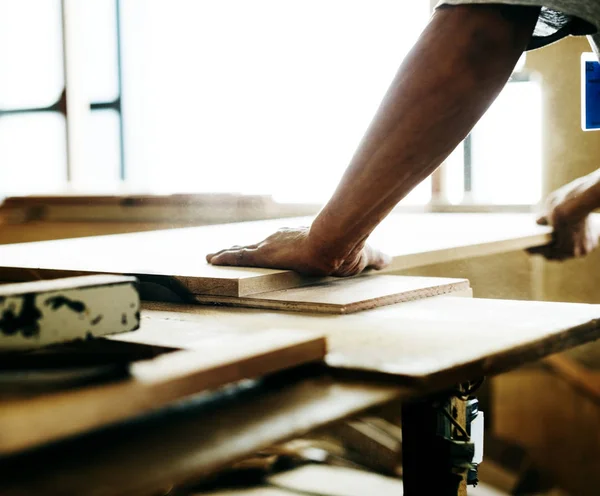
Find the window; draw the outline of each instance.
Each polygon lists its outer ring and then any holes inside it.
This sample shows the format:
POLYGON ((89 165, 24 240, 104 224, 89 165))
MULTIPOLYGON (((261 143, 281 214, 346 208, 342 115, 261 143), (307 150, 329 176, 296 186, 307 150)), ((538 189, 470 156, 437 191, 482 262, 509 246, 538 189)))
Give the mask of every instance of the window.
POLYGON ((61 21, 61 5, 59 0, 1 0, 0 6, 0 186, 2 194, 25 194, 31 192, 49 192, 63 187, 66 182, 67 161, 66 156, 66 132, 64 112, 64 84, 61 21))
POLYGON ((122 143, 121 92, 121 57, 120 42, 122 37, 120 31, 120 23, 121 0, 86 0, 78 5, 79 32, 82 44, 81 69, 90 110, 85 117, 84 125, 86 130, 86 140, 83 156, 79 163, 74 165, 73 184, 76 188, 91 190, 105 190, 113 188, 125 175, 124 148, 122 143))
POLYGON ((0 0, 0 146, 0 196, 63 191, 69 185, 75 188, 113 188, 122 175, 122 162, 120 100, 120 69, 118 43, 118 0, 88 0, 76 3, 57 0, 0 0), (76 164, 70 164, 67 155, 68 125, 73 118, 68 108, 65 84, 67 79, 66 51, 78 52, 79 71, 86 85, 77 92, 85 99, 87 110, 76 124, 85 128, 85 141, 80 159, 76 164), (65 45, 65 20, 67 16, 78 26, 76 39, 71 38, 71 46, 65 45), (64 14, 68 4, 71 10, 64 14))
MULTIPOLYGON (((0 195, 60 191, 68 184, 79 191, 118 191, 124 184, 129 191, 156 192, 233 192, 272 195, 281 202, 323 203, 331 195, 400 63, 429 19, 430 1, 364 0, 87 0, 83 3, 55 0, 0 0, 0 71, 11 76, 0 80, 0 157, 4 166, 0 170, 0 195), (67 85, 67 92, 76 87, 86 110, 83 115, 66 115, 64 50, 77 48, 79 80, 67 85), (67 160, 65 142, 72 127, 85 128, 81 142, 84 152, 67 160), (62 38, 75 24, 77 36, 62 38)), ((536 204, 541 192, 541 102, 539 84, 518 73, 468 139, 449 158, 436 179, 427 179, 403 200, 403 205, 424 205, 431 201, 449 203, 536 204)))
POLYGON ((540 201, 542 193, 542 118, 541 87, 538 81, 531 79, 525 72, 516 73, 491 107, 472 131, 470 136, 457 148, 444 165, 444 201, 455 204, 522 205, 534 205, 540 201))
MULTIPOLYGON (((325 202, 343 172, 405 53, 410 49, 429 17, 429 2, 321 0, 232 0, 203 2, 173 1, 139 2, 124 14, 123 43, 125 60, 137 60, 138 74, 128 70, 124 88, 128 152, 138 158, 129 160, 132 183, 156 191, 229 191, 274 194, 277 200, 289 202, 325 202), (146 29, 129 29, 129 21, 139 27, 141 17, 146 29), (136 92, 136 100, 129 109, 130 96, 136 92)), ((427 201, 431 186, 423 185, 414 195, 427 201)))

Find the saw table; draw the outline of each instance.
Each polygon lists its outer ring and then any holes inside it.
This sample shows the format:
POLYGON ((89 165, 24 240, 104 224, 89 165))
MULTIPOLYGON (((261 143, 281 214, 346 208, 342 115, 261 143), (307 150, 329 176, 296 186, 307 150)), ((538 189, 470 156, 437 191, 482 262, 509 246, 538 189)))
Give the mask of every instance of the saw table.
POLYGON ((0 493, 9 494, 60 494, 152 494, 150 490, 189 481, 211 473, 262 448, 391 401, 402 402, 405 434, 404 450, 406 494, 423 494, 426 488, 439 490, 439 480, 431 475, 444 472, 443 459, 432 465, 432 424, 426 415, 440 399, 455 397, 455 385, 501 372, 596 338, 600 335, 600 305, 514 302, 441 296, 389 306, 350 315, 322 315, 162 304, 145 306, 141 330, 114 336, 113 341, 164 344, 197 352, 194 328, 215 330, 268 328, 281 330, 320 329, 330 338, 329 366, 313 364, 207 392, 195 376, 184 377, 166 399, 161 394, 139 398, 131 393, 144 385, 145 375, 133 375, 121 381, 53 393, 2 397, 0 401, 0 451, 5 455, 0 464, 0 493), (363 360, 363 370, 347 369, 348 360, 363 360), (464 318, 466 308, 479 310, 464 318), (374 353, 377 345, 384 352, 374 353))
MULTIPOLYGON (((451 437, 458 439, 464 424, 465 400, 482 379, 600 337, 600 305, 475 299, 457 285, 458 292, 364 309, 350 314, 147 302, 141 312, 141 329, 103 339, 112 346, 141 347, 144 351, 131 367, 130 375, 113 382, 54 392, 0 394, 0 493, 5 494, 148 494, 208 475, 265 447, 392 401, 402 405, 405 494, 464 494, 464 487, 457 490, 456 457, 438 442, 436 416, 446 405, 453 424, 451 437), (300 333, 326 336, 328 349, 324 360, 304 362, 297 353, 289 355, 289 367, 253 368, 265 361, 244 361, 244 367, 206 369, 207 345, 200 335, 231 336, 233 341, 254 338, 265 332, 289 338, 300 333), (218 382, 220 372, 207 381, 205 370, 236 370, 244 380, 218 382)), ((190 239, 191 233, 235 233, 235 226, 173 230, 171 235, 152 233, 134 238, 120 235, 89 239, 0 247, 4 280, 77 272, 85 268, 85 247, 97 247, 86 271, 137 273, 151 256, 130 257, 132 270, 115 270, 124 261, 106 255, 139 243, 155 255, 175 240, 190 239)), ((489 218, 476 220, 482 230, 472 232, 463 247, 450 230, 438 240, 437 249, 432 241, 406 243, 413 248, 394 253, 394 264, 415 265, 470 256, 520 249, 549 241, 548 229, 525 225, 532 217, 502 218, 504 227, 495 232, 489 218)), ((217 285, 200 263, 195 265, 189 260, 168 260, 170 265, 184 272, 165 273, 165 259, 156 265, 151 283, 167 289, 173 297, 198 295, 203 286, 218 297, 246 297, 252 284, 268 282, 270 291, 280 291, 297 277, 284 271, 249 270, 245 276, 225 270, 217 285)), ((191 257, 216 241, 207 237, 187 256, 191 257)), ((317 341, 302 341, 302 351, 318 352, 317 341)), ((415 236, 423 224, 412 218, 415 236)))

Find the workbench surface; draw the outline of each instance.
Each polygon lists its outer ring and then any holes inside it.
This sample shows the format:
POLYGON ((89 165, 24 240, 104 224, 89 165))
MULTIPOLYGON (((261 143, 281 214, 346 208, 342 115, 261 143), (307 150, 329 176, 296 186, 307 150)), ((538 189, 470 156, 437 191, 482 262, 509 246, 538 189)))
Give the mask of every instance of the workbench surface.
MULTIPOLYGON (((181 389, 166 397, 147 395, 146 400, 131 406, 131 393, 148 387, 136 374, 119 382, 45 394, 0 397, 0 471, 11 476, 0 479, 1 494, 52 493, 58 487, 71 494, 103 494, 118 486, 124 495, 156 488, 176 480, 178 484, 214 471, 260 449, 394 400, 403 402, 450 388, 459 382, 495 374, 600 337, 600 306, 593 305, 487 300, 441 296, 346 315, 302 314, 289 312, 147 303, 142 314, 142 330, 110 337, 111 341, 199 351, 194 340, 198 330, 252 332, 263 328, 283 333, 300 330, 326 334, 330 346, 325 364, 308 365, 254 381, 228 386, 224 390, 206 391, 195 382, 182 379, 181 389), (33 466, 36 473, 14 469, 33 466)), ((203 254, 229 245, 256 242, 282 225, 305 225, 310 219, 280 220, 4 246, 0 246, 0 280, 38 279, 76 272, 121 272, 157 276, 157 281, 182 283, 189 291, 223 291, 231 295, 298 284, 299 276, 287 271, 208 267, 203 254)), ((533 216, 518 214, 406 214, 390 216, 373 235, 371 243, 394 256, 391 271, 527 248, 549 242, 551 229, 535 225, 533 216)))
MULTIPOLYGON (((93 237, 0 246, 0 280, 9 281, 40 279, 92 272, 125 273, 152 277, 152 281, 195 294, 211 294, 227 296, 240 296, 298 286, 307 279, 289 271, 253 268, 215 267, 206 263, 205 254, 237 244, 256 243, 280 227, 310 224, 311 218, 296 218, 220 225, 93 237)), ((397 214, 389 216, 372 234, 370 242, 394 258, 389 271, 523 249, 549 242, 551 229, 536 225, 534 216, 529 214, 397 214)))
MULTIPOLYGON (((600 305, 491 300, 440 296, 366 311, 350 315, 303 314, 245 309, 212 308, 163 304, 147 305, 143 312, 140 330, 111 336, 112 341, 202 352, 202 332, 208 330, 215 336, 221 333, 254 333, 265 330, 279 332, 282 336, 299 331, 314 331, 328 338, 327 366, 345 377, 410 387, 414 394, 442 390, 463 381, 497 373, 592 340, 600 336, 600 305)), ((153 373, 148 381, 148 364, 138 373, 134 366, 131 377, 122 381, 48 394, 0 397, 0 454, 6 454, 156 411, 168 404, 206 390, 207 381, 198 379, 193 370, 175 373, 176 387, 169 387, 171 368, 162 368, 159 355, 156 366, 166 374, 164 381, 153 373)), ((366 407, 372 402, 368 394, 366 407)), ((335 420, 327 417, 323 423, 335 420)))

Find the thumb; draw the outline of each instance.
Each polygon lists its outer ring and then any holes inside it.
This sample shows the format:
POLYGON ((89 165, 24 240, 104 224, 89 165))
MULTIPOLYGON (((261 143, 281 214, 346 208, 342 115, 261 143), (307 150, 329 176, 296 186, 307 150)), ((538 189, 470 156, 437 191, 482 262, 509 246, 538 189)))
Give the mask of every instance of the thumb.
POLYGON ((392 262, 392 257, 377 250, 369 247, 369 262, 368 267, 377 270, 381 270, 389 266, 392 262))

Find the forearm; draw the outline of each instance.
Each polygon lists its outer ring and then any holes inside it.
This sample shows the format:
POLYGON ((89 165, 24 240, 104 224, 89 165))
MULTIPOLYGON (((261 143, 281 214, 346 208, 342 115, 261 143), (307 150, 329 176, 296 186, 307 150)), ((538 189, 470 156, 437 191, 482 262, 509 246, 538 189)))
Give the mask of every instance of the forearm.
POLYGON ((335 193, 311 227, 310 236, 319 254, 333 266, 348 253, 361 246, 375 227, 410 190, 435 170, 468 133, 502 89, 529 40, 537 18, 537 9, 522 7, 470 6, 438 10, 417 43, 400 68, 335 193), (518 16, 506 16, 507 9, 513 9, 508 13, 518 16))

